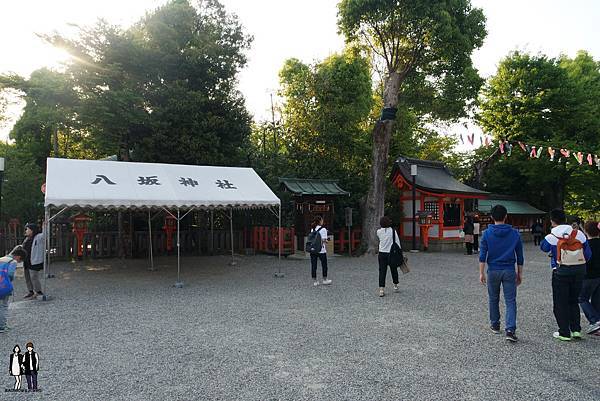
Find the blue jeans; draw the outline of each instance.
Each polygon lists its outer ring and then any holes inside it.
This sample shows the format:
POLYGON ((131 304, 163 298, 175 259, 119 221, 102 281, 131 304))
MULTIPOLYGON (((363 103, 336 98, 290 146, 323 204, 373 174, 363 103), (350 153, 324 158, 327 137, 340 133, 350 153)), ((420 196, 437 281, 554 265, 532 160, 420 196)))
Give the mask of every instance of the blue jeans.
POLYGON ((0 297, 0 329, 5 329, 6 327, 8 311, 8 307, 9 299, 10 295, 8 295, 4 297, 0 297))
POLYGON ((590 324, 593 324, 600 321, 600 278, 596 278, 594 279, 584 279, 581 291, 578 300, 579 304, 590 324))
POLYGON ((516 274, 515 268, 503 270, 492 270, 488 269, 487 288, 488 288, 489 304, 490 322, 493 327, 500 327, 500 312, 499 308, 500 288, 502 286, 506 308, 506 331, 516 332, 516 318, 517 312, 516 297, 517 293, 516 274))

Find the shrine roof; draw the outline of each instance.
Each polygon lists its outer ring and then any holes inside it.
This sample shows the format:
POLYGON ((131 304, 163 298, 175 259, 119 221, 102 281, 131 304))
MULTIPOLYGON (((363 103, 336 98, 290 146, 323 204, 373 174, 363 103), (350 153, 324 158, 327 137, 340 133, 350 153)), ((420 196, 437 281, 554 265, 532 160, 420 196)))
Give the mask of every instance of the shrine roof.
POLYGON ((288 178, 279 178, 280 186, 297 196, 308 195, 318 195, 322 196, 326 195, 335 196, 348 196, 350 193, 342 189, 338 184, 337 180, 319 179, 310 179, 288 178))
POLYGON ((409 185, 412 185, 411 165, 417 165, 416 186, 417 190, 420 190, 433 193, 447 194, 480 195, 485 198, 489 193, 469 186, 457 180, 443 162, 416 159, 400 156, 394 163, 391 176, 394 180, 399 173, 409 185))

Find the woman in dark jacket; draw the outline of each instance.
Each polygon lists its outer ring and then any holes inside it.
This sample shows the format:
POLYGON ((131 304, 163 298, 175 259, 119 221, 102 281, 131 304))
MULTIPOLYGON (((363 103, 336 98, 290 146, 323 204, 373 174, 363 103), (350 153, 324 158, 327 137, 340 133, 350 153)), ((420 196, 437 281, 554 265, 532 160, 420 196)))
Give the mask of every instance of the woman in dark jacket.
POLYGON ((31 223, 27 223, 25 226, 25 233, 26 237, 22 245, 23 249, 28 253, 23 263, 25 280, 28 292, 24 297, 26 299, 33 299, 35 295, 30 273, 31 265, 31 252, 34 238, 38 233, 38 225, 31 223))
POLYGON ((464 239, 467 252, 467 255, 473 255, 474 229, 473 219, 470 215, 465 218, 464 228, 463 226, 464 235, 464 239))

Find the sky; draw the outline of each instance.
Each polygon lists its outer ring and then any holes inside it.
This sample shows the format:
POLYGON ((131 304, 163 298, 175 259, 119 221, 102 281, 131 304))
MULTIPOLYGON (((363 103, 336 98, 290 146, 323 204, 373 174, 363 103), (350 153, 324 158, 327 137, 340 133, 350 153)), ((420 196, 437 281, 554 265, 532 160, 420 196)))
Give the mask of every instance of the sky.
MULTIPOLYGON (((228 11, 237 14, 247 33, 255 37, 248 55, 248 64, 239 77, 239 88, 246 98, 247 107, 257 121, 270 119, 270 95, 278 89, 278 72, 286 59, 294 57, 308 63, 315 62, 343 49, 345 39, 337 34, 337 0, 221 0, 228 11)), ((473 53, 473 61, 484 78, 494 74, 499 61, 511 51, 516 49, 533 53, 541 52, 553 57, 563 54, 574 56, 580 48, 588 51, 600 61, 600 0, 472 0, 472 6, 482 8, 486 16, 488 35, 482 48, 473 53)), ((0 0, 0 73, 13 72, 26 76, 40 67, 59 68, 68 56, 44 43, 36 34, 73 31, 69 24, 91 25, 100 17, 112 23, 128 26, 146 13, 163 4, 167 0, 0 0)), ((11 121, 0 128, 0 139, 6 139, 11 126, 11 121)), ((12 105, 13 124, 23 105, 12 105)), ((467 124, 464 133, 477 131, 477 127, 467 124)))

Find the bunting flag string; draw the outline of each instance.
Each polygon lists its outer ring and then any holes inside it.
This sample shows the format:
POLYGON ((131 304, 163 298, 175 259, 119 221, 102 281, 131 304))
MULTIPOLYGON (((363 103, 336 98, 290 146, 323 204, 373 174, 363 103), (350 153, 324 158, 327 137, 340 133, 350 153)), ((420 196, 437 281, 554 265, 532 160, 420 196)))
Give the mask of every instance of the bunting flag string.
MULTIPOLYGON (((551 146, 546 147, 550 162, 555 162, 557 151, 558 150, 560 156, 558 160, 559 163, 564 161, 569 164, 570 157, 573 157, 579 165, 584 165, 585 160, 589 166, 595 166, 600 171, 600 158, 597 154, 587 153, 579 151, 574 151, 564 148, 555 148, 551 146)), ((520 149, 532 159, 540 159, 544 151, 544 146, 536 145, 531 145, 517 140, 516 143, 520 149)), ((511 156, 513 145, 510 141, 506 140, 498 141, 498 145, 500 153, 508 157, 511 156)), ((490 145, 485 146, 489 146, 493 144, 490 140, 490 145)))
POLYGON ((584 165, 587 160, 587 166, 595 167, 600 171, 600 156, 594 152, 584 152, 577 150, 573 150, 561 147, 541 145, 533 145, 520 141, 512 141, 506 140, 494 141, 491 135, 470 133, 471 134, 459 134, 460 143, 464 145, 468 144, 476 146, 476 137, 479 136, 479 147, 488 147, 497 145, 500 153, 507 157, 511 157, 514 146, 521 150, 531 159, 541 159, 546 152, 550 162, 558 161, 560 163, 564 162, 568 164, 573 156, 578 165, 584 165))

